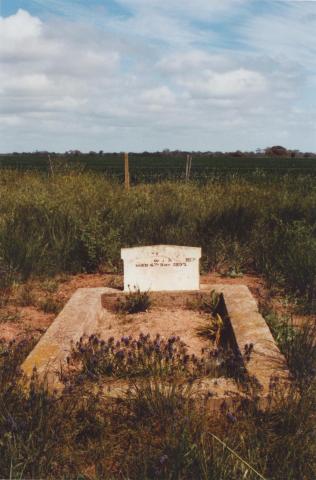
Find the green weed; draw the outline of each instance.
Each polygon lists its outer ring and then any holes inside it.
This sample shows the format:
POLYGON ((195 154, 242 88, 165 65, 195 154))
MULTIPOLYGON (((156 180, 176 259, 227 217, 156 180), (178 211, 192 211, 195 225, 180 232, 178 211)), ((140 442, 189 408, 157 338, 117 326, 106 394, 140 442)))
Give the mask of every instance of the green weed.
POLYGON ((119 313, 126 314, 133 314, 147 311, 150 307, 152 303, 149 291, 142 292, 138 289, 139 290, 129 292, 124 298, 118 298, 117 302, 115 305, 115 311, 119 313))
POLYGON ((43 312, 48 313, 52 313, 57 314, 61 311, 63 307, 63 303, 59 300, 54 298, 55 297, 46 297, 45 299, 41 300, 38 304, 39 307, 43 312))
POLYGON ((215 315, 211 317, 200 327, 199 327, 197 331, 198 335, 205 337, 215 342, 216 347, 220 344, 223 328, 224 330, 224 323, 220 315, 216 313, 216 317, 215 315))
POLYGON ((57 292, 59 285, 59 281, 58 281, 55 279, 45 279, 41 284, 41 288, 45 291, 52 294, 57 292))
POLYGON ((218 312, 218 308, 220 303, 220 295, 215 290, 211 290, 210 294, 198 294, 195 299, 187 302, 187 308, 214 315, 218 312))
POLYGON ((27 284, 22 285, 19 289, 15 301, 17 305, 23 307, 35 305, 36 301, 35 296, 32 285, 27 283, 27 284))

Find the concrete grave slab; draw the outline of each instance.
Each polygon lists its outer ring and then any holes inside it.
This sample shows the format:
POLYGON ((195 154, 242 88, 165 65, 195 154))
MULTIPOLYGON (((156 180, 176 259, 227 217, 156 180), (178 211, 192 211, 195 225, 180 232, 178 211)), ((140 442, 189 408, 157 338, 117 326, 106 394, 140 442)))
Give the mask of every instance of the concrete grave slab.
MULTIPOLYGON (((246 286, 242 285, 201 285, 201 291, 153 293, 154 301, 158 305, 155 319, 145 312, 136 319, 133 326, 123 318, 119 319, 113 311, 113 306, 117 298, 127 294, 110 288, 88 288, 78 289, 23 363, 22 368, 26 375, 30 377, 35 366, 40 376, 47 376, 50 387, 59 388, 58 374, 64 365, 71 348, 71 343, 76 343, 82 335, 100 334, 104 339, 113 335, 117 337, 138 331, 149 332, 153 335, 158 332, 165 336, 183 333, 183 338, 191 351, 197 354, 201 344, 192 335, 198 323, 197 313, 186 309, 186 302, 194 299, 194 295, 209 294, 213 289, 222 295, 223 304, 229 319, 236 345, 243 355, 245 346, 253 343, 253 351, 246 366, 249 376, 254 377, 261 386, 261 398, 264 403, 268 395, 270 382, 277 377, 280 381, 288 383, 290 375, 284 357, 279 350, 265 321, 258 311, 257 303, 246 286), (164 297, 167 303, 164 307, 164 297), (134 332, 128 332, 132 327, 134 332), (185 322, 187 327, 183 328, 185 322)), ((223 400, 227 405, 227 392, 237 393, 238 389, 231 379, 214 379, 206 377, 195 384, 196 393, 206 394, 208 389, 214 398, 213 405, 219 408, 223 400)))
POLYGON ((168 291, 199 290, 199 261, 201 257, 201 248, 170 245, 157 245, 155 246, 150 246, 127 248, 121 249, 121 257, 124 263, 124 291, 140 289, 140 291, 168 291))

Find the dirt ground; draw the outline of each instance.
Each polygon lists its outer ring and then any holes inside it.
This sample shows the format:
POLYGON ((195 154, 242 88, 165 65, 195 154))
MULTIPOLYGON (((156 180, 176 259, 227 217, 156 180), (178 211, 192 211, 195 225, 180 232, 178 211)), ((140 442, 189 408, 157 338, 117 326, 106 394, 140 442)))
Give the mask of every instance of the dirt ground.
MULTIPOLYGON (((21 306, 19 299, 19 287, 13 291, 8 304, 0 309, 0 338, 8 342, 12 340, 18 341, 30 337, 38 338, 43 334, 53 321, 57 314, 43 307, 43 303, 47 302, 57 303, 59 309, 67 302, 76 289, 84 287, 100 287, 123 288, 123 276, 108 274, 81 274, 73 276, 63 276, 44 281, 34 280, 28 283, 33 299, 28 306, 21 306)), ((249 288, 261 307, 271 308, 284 315, 291 311, 291 305, 287 302, 275 291, 268 289, 263 279, 257 276, 246 274, 238 278, 223 277, 216 272, 201 276, 201 283, 208 284, 244 284, 249 288)), ((158 319, 149 321, 144 314, 136 318, 133 333, 126 324, 126 333, 131 334, 139 333, 150 327, 151 333, 158 328, 158 319)), ((163 316, 166 327, 166 333, 179 336, 178 321, 179 314, 175 311, 172 315, 173 330, 169 324, 166 313, 160 312, 159 321, 159 333, 162 333, 161 322, 163 316)), ((190 312, 190 324, 181 310, 181 324, 185 323, 189 331, 192 320, 192 312, 190 312)), ((293 315, 294 323, 301 323, 306 317, 299 315, 293 315)), ((199 341, 196 346, 192 345, 193 350, 202 348, 199 341)), ((195 329, 198 317, 193 321, 195 329)), ((186 336, 184 328, 181 338, 186 336)))
POLYGON ((179 308, 169 309, 158 307, 153 307, 147 312, 129 315, 118 315, 108 311, 104 317, 99 323, 99 330, 100 336, 106 340, 112 335, 115 339, 120 339, 123 335, 127 336, 131 335, 136 340, 141 332, 145 335, 149 333, 153 339, 158 333, 166 339, 172 336, 179 336, 186 345, 189 353, 201 356, 201 352, 202 348, 210 348, 210 341, 198 334, 199 329, 207 325, 207 315, 191 310, 184 310, 179 308))

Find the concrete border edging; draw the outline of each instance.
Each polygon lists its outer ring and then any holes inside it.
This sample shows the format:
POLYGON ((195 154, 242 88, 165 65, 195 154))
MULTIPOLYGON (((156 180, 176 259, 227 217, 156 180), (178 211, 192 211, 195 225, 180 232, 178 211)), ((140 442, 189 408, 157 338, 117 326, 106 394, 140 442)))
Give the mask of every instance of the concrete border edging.
MULTIPOLYGON (((117 289, 105 288, 81 288, 77 290, 22 364, 22 371, 30 378, 35 367, 40 378, 46 378, 50 389, 62 387, 58 379, 58 374, 66 363, 68 355, 71 349, 71 344, 75 344, 83 335, 98 334, 99 322, 106 312, 102 298, 107 295, 116 299, 117 289)), ((257 303, 246 285, 205 285, 201 286, 200 293, 206 293, 214 290, 223 295, 224 303, 238 348, 243 355, 245 345, 253 344, 253 350, 246 365, 249 376, 256 379, 260 386, 260 398, 264 404, 270 391, 270 383, 277 379, 288 384, 290 375, 284 357, 279 350, 269 329, 264 319, 259 312, 257 303)), ((216 381, 207 378, 202 390, 216 394, 216 381)), ((217 410, 223 401, 227 402, 228 398, 219 396, 212 400, 217 410)), ((227 390, 231 391, 231 382, 227 379, 221 379, 224 386, 227 382, 227 390)), ((239 395, 244 396, 242 390, 239 395)), ((174 293, 179 296, 179 291, 174 293)), ((159 296, 164 294, 160 291, 159 296)))
MULTIPOLYGON (((249 361, 245 365, 250 377, 255 378, 259 383, 262 389, 260 393, 264 396, 269 394, 271 383, 275 381, 288 384, 290 379, 290 375, 285 358, 280 351, 265 320, 259 312, 257 303, 247 286, 243 285, 224 285, 218 284, 211 287, 222 294, 227 313, 231 324, 236 343, 241 354, 244 353, 246 345, 252 345, 253 349, 251 353, 249 361)), ((202 285, 203 291, 207 285, 202 285)))
POLYGON ((105 288, 79 288, 73 295, 28 356, 23 363, 21 367, 23 372, 30 378, 35 367, 40 378, 46 377, 50 388, 58 387, 58 374, 62 366, 66 364, 66 360, 71 348, 71 344, 76 342, 84 335, 90 335, 94 333, 98 330, 98 323, 104 312, 101 302, 101 295, 105 293, 114 293, 116 290, 104 287, 105 288))

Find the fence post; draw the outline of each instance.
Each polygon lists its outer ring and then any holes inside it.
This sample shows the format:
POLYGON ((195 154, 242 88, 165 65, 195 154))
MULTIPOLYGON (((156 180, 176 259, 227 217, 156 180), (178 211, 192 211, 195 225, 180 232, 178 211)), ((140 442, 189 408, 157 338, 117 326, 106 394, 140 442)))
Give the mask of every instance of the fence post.
POLYGON ((124 155, 125 174, 125 189, 128 190, 130 189, 130 184, 129 167, 129 157, 127 152, 125 152, 124 155))
POLYGON ((189 158, 189 154, 187 154, 186 159, 186 170, 185 177, 187 183, 188 180, 188 170, 189 158))
POLYGON ((187 154, 186 167, 186 182, 190 181, 189 180, 191 168, 192 162, 192 155, 187 154))
POLYGON ((53 164, 52 163, 50 154, 48 154, 48 158, 50 167, 51 174, 53 178, 54 176, 53 164))

